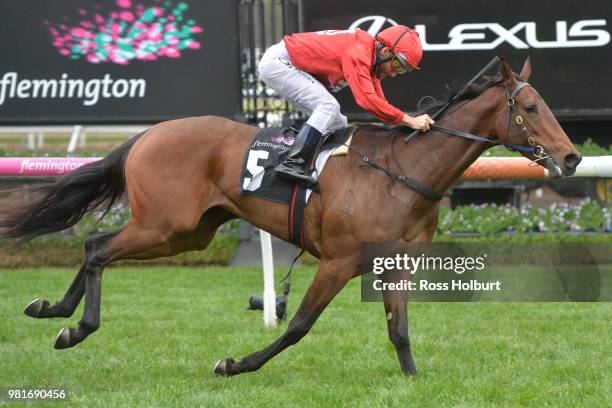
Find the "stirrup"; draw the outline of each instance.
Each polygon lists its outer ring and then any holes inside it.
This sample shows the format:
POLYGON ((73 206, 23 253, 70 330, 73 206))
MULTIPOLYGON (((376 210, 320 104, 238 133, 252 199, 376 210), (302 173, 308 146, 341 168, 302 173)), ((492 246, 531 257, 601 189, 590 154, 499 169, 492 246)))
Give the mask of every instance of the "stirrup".
POLYGON ((285 171, 283 169, 279 169, 275 168, 274 172, 280 177, 286 180, 296 182, 311 190, 315 192, 320 192, 320 188, 318 180, 302 171, 301 170, 301 174, 295 172, 285 171))
POLYGON ((309 189, 316 193, 320 193, 321 191, 319 182, 316 179, 314 182, 310 181, 305 181, 301 183, 302 185, 308 189, 309 189))

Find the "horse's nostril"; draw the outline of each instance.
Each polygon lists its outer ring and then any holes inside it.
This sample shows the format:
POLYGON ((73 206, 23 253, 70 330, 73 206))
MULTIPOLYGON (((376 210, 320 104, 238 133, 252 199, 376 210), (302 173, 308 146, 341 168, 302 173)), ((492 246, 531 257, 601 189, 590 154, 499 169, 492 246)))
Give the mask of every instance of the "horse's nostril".
POLYGON ((573 153, 566 155, 564 160, 565 164, 568 169, 575 169, 578 165, 581 162, 582 158, 579 154, 573 153))

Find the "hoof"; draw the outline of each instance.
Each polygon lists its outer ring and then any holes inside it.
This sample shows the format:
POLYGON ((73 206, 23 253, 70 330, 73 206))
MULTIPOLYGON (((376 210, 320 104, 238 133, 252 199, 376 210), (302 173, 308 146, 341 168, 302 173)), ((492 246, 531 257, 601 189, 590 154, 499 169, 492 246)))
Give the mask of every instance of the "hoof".
POLYGON ((70 342, 70 329, 66 328, 63 328, 59 333, 57 336, 56 341, 54 347, 56 349, 63 349, 68 348, 73 346, 70 342))
POLYGON ((407 375, 416 375, 417 373, 416 365, 415 364, 411 356, 410 358, 407 365, 405 373, 407 375))
POLYGON ((228 359, 218 360, 216 363, 213 369, 213 373, 218 376, 223 376, 228 377, 232 375, 228 371, 228 366, 236 362, 231 358, 226 358, 228 359))
POLYGON ((24 313, 29 316, 35 318, 39 318, 42 312, 45 308, 49 306, 49 301, 38 298, 30 302, 26 307, 24 313))

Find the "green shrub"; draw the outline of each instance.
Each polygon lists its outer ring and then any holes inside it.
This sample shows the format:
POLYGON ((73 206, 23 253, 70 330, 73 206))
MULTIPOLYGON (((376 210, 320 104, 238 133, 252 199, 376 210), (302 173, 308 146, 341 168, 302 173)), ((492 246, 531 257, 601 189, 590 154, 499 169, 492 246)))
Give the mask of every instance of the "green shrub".
MULTIPOLYGON (((607 147, 603 147, 592 141, 589 137, 584 143, 580 144, 575 144, 576 149, 584 156, 595 156, 612 155, 612 145, 608 145, 607 147)), ((502 146, 496 146, 487 150, 483 155, 483 157, 520 157, 519 153, 511 151, 502 146)))
POLYGON ((531 233, 543 233, 562 234, 570 232, 590 231, 599 232, 609 231, 611 217, 609 208, 601 206, 595 202, 587 199, 578 204, 556 203, 547 208, 537 208, 528 203, 519 208, 508 205, 499 206, 495 204, 490 204, 463 206, 453 209, 441 209, 437 231, 439 235, 445 235, 461 233, 475 233, 483 235, 491 235, 508 232, 524 234, 531 233))
POLYGON ((0 157, 68 157, 72 156, 81 157, 102 157, 106 156, 110 152, 102 151, 90 151, 86 150, 69 153, 65 150, 47 151, 42 152, 37 150, 12 150, 0 149, 0 157))
MULTIPOLYGON (((18 268, 33 267, 79 267, 83 262, 85 253, 84 248, 85 236, 53 234, 46 237, 39 238, 15 248, 7 248, 8 242, 0 242, 0 246, 4 251, 0 257, 0 267, 18 268)), ((179 266, 228 265, 235 253, 239 243, 236 235, 217 234, 207 249, 203 251, 196 251, 186 252, 173 257, 162 258, 144 261, 121 261, 112 265, 172 265, 179 266)))
POLYGON ((595 202, 585 202, 580 208, 577 222, 579 226, 583 229, 587 231, 603 231, 605 227, 606 221, 606 215, 600 206, 595 202))

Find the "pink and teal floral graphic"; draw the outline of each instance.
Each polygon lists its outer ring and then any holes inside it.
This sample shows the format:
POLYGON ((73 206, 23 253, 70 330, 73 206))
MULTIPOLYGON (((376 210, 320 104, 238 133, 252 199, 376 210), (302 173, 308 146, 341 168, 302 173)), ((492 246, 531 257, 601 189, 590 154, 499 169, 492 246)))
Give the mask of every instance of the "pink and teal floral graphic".
POLYGON ((103 63, 107 62, 125 65, 133 61, 152 61, 163 57, 178 58, 187 50, 201 48, 201 43, 195 40, 194 36, 202 33, 202 28, 194 21, 186 18, 185 14, 189 7, 186 2, 162 1, 149 1, 150 5, 144 5, 128 0, 116 0, 117 10, 103 13, 98 6, 94 11, 79 9, 80 21, 75 25, 64 23, 55 26, 50 22, 45 22, 52 36, 54 46, 60 54, 73 59, 84 59, 91 63, 103 63))

